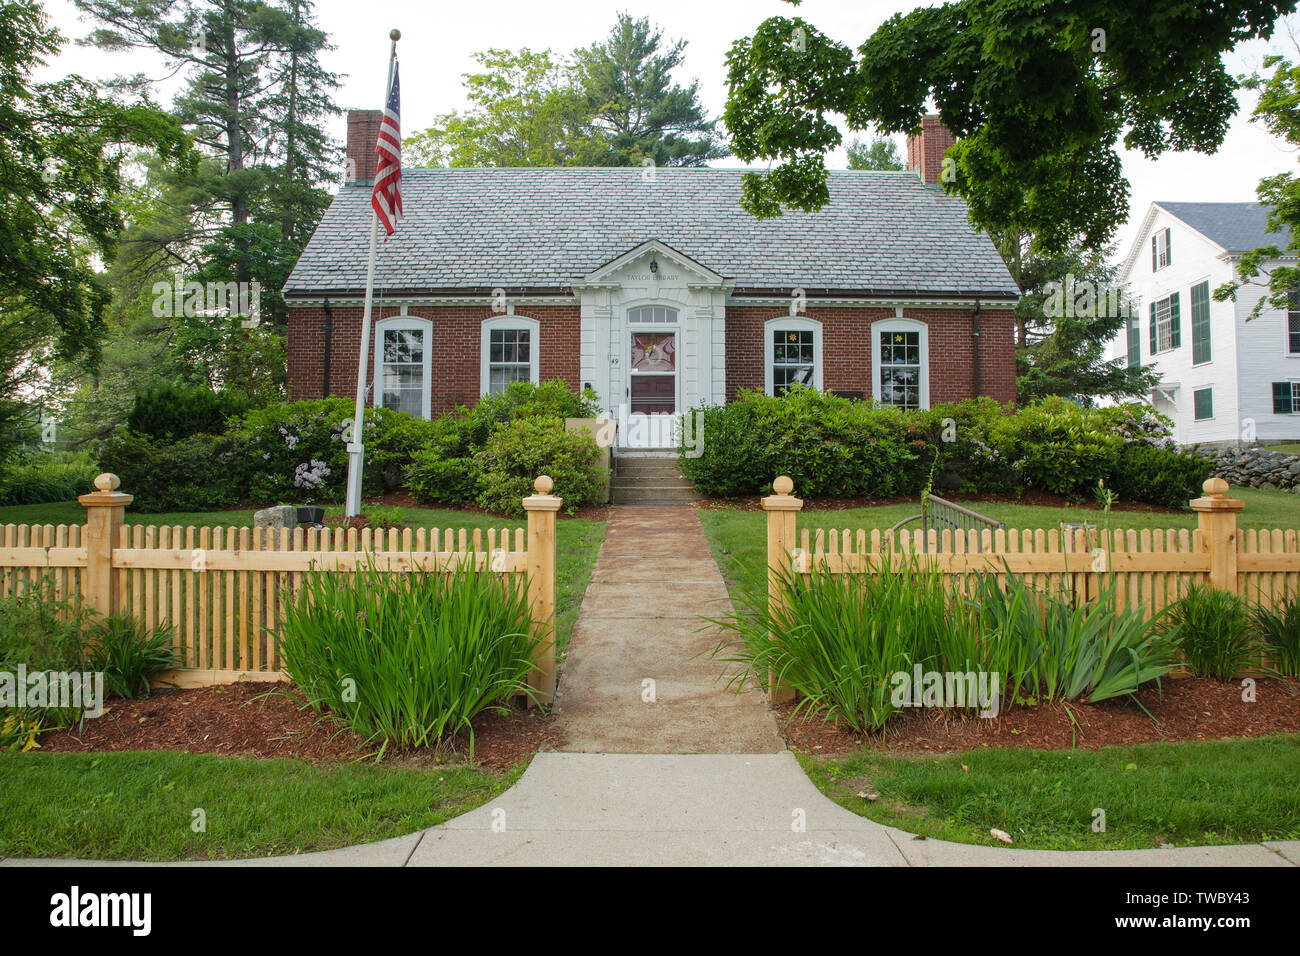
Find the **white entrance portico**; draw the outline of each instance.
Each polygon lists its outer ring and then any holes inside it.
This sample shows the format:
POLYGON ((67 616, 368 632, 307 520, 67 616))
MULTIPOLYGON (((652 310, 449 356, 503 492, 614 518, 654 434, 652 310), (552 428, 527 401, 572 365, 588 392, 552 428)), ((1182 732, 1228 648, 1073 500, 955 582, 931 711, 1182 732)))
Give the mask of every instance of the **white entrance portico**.
POLYGON ((721 404, 725 399, 725 301, 732 282, 656 239, 643 242, 571 284, 581 303, 581 379, 597 393, 606 414, 617 419, 632 414, 679 414, 702 403, 721 404))

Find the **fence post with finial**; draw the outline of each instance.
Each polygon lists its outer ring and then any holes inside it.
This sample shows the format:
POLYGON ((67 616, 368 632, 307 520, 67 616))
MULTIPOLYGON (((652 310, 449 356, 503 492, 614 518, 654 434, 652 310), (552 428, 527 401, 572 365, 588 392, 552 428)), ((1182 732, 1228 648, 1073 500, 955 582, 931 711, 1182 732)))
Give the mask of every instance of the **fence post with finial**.
POLYGON ((530 673, 529 682, 539 702, 546 703, 553 698, 556 685, 555 649, 556 585, 556 521, 562 498, 551 495, 553 480, 544 474, 534 481, 535 494, 521 500, 527 516, 527 588, 532 611, 533 634, 539 641, 534 658, 535 669, 530 673))
POLYGON ((1237 513, 1244 508, 1244 501, 1227 497, 1230 485, 1223 478, 1212 477, 1203 483, 1204 497, 1191 500, 1188 505, 1198 513, 1198 523, 1201 539, 1201 549, 1209 558, 1207 581, 1210 587, 1236 593, 1238 580, 1237 567, 1237 513))
POLYGON ((82 601, 104 616, 114 615, 119 609, 118 578, 112 567, 113 551, 117 546, 124 520, 124 508, 132 502, 134 496, 118 492, 120 481, 116 474, 102 473, 94 480, 96 491, 78 496, 78 502, 87 509, 85 542, 87 561, 82 580, 82 601))
MULTIPOLYGON (((784 475, 776 478, 773 484, 774 494, 761 499, 762 508, 767 514, 768 614, 775 614, 784 604, 784 582, 792 572, 792 553, 796 545, 797 513, 803 507, 803 501, 792 496, 793 480, 784 475)), ((794 690, 774 673, 769 673, 769 694, 774 704, 794 699, 794 690)))

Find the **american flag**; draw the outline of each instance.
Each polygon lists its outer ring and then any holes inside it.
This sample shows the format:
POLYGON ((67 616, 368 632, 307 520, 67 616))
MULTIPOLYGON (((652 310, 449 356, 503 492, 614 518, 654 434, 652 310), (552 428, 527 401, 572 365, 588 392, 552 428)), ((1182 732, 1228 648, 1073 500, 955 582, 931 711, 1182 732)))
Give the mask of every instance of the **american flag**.
POLYGON ((376 150, 378 157, 372 200, 372 205, 388 236, 394 232, 396 219, 402 214, 402 202, 399 188, 401 175, 401 145, 400 130, 398 64, 394 62, 391 88, 380 128, 376 150))

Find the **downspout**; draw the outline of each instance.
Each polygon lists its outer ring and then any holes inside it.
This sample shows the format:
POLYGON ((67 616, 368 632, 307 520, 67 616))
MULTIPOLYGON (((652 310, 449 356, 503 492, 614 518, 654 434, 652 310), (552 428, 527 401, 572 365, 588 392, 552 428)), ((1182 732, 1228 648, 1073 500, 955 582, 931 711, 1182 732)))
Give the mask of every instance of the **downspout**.
POLYGON ((974 397, 978 398, 981 393, 981 382, 980 329, 980 314, 981 310, 980 301, 977 296, 972 316, 972 333, 974 370, 973 375, 974 397))
POLYGON ((334 327, 332 321, 332 313, 328 297, 323 302, 324 319, 323 332, 323 362, 322 385, 322 398, 328 398, 330 394, 330 379, 332 334, 334 327))

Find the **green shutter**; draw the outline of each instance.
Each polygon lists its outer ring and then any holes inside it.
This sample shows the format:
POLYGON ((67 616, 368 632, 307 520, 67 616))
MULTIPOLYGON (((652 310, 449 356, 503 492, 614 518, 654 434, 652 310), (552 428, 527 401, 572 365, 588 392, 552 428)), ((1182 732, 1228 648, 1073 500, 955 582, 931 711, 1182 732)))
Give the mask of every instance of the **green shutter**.
POLYGON ((1207 281, 1194 286, 1191 291, 1193 364, 1199 364, 1211 361, 1211 339, 1209 285, 1207 281))
POLYGON ((1166 246, 1166 265, 1172 265, 1172 256, 1171 233, 1171 229, 1167 228, 1163 231, 1165 232, 1166 246))
POLYGON ((1290 382, 1273 382, 1272 386, 1273 392, 1273 413, 1278 414, 1289 414, 1293 413, 1292 390, 1290 382))
POLYGON ((1170 298, 1171 318, 1171 330, 1170 347, 1173 349, 1180 347, 1180 294, 1177 292, 1173 292, 1170 298))
POLYGON ((1153 233, 1151 241, 1151 252, 1152 270, 1154 273, 1158 268, 1157 236, 1153 233))
POLYGON ((1140 367, 1140 320, 1135 313, 1130 313, 1127 319, 1126 326, 1127 335, 1128 367, 1133 368, 1140 367))
POLYGON ((1194 419, 1199 421, 1213 418, 1213 400, 1211 387, 1193 391, 1194 407, 1194 419))
POLYGON ((1149 337, 1150 353, 1153 357, 1158 351, 1157 325, 1156 314, 1156 302, 1151 302, 1150 307, 1149 337))

